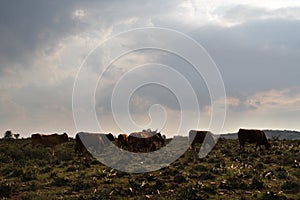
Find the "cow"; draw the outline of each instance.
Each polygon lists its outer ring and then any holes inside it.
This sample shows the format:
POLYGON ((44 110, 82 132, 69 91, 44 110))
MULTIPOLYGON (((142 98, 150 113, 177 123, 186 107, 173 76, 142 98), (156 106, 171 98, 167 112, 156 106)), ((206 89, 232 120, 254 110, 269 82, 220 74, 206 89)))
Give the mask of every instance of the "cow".
POLYGON ((111 142, 115 141, 116 138, 115 138, 113 134, 109 133, 110 134, 106 134, 106 136, 111 142))
POLYGON ((269 150, 271 146, 264 132, 260 130, 252 129, 239 129, 238 133, 238 137, 240 146, 240 149, 244 149, 245 144, 246 142, 251 143, 256 143, 256 147, 255 150, 256 152, 258 145, 261 151, 261 145, 264 145, 267 150, 269 150))
POLYGON ((75 147, 74 145, 75 154, 81 154, 86 153, 88 152, 81 140, 78 132, 75 137, 75 147))
POLYGON ((119 134, 117 140, 117 145, 121 148, 123 149, 127 147, 128 145, 128 135, 126 134, 119 134))
POLYGON ((106 147, 110 144, 111 140, 111 139, 109 136, 109 134, 103 134, 80 132, 81 133, 77 133, 75 137, 75 145, 74 149, 76 154, 82 154, 86 152, 95 153, 102 153, 105 147, 106 147))
POLYGON ((148 152, 157 150, 157 147, 165 145, 165 141, 164 139, 158 131, 158 133, 155 131, 144 131, 142 132, 137 132, 131 133, 128 137, 128 150, 134 152, 148 152))
POLYGON ((54 155, 54 147, 63 143, 67 142, 69 139, 67 133, 62 134, 60 135, 56 133, 54 134, 49 135, 45 135, 37 133, 38 134, 32 134, 31 137, 31 142, 33 147, 37 147, 39 146, 46 147, 50 147, 52 152, 52 155, 54 155))
POLYGON ((211 146, 215 144, 215 139, 214 141, 213 135, 210 131, 206 131, 190 130, 189 133, 189 139, 190 149, 192 150, 196 150, 196 144, 202 144, 205 140, 205 143, 210 145, 211 146), (205 139, 206 137, 206 141, 205 139))

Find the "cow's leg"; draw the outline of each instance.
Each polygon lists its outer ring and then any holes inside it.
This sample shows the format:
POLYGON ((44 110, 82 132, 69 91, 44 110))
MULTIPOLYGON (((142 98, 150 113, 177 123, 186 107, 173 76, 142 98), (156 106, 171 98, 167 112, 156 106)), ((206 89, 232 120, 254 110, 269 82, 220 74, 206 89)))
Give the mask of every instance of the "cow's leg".
POLYGON ((240 149, 244 148, 243 147, 242 141, 240 139, 239 141, 240 149))
POLYGON ((154 144, 152 144, 150 150, 151 151, 156 151, 157 149, 156 145, 154 144))
POLYGON ((190 144, 190 149, 193 150, 195 150, 195 143, 193 141, 191 145, 190 144))
POLYGON ((55 155, 55 151, 53 147, 51 148, 50 149, 52 157, 53 156, 55 155))
POLYGON ((240 150, 243 150, 245 145, 245 142, 240 141, 240 150))

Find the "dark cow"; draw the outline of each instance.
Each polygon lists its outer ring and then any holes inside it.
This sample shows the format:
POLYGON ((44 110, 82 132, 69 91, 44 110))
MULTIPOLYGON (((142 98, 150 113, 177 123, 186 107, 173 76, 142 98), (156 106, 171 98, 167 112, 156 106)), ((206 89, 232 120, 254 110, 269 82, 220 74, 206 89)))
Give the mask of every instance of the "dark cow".
POLYGON ((106 134, 106 136, 109 140, 113 142, 113 140, 114 142, 116 138, 115 138, 113 134, 109 133, 110 134, 106 134))
POLYGON ((205 140, 205 143, 210 145, 211 146, 215 144, 215 139, 214 141, 213 134, 209 131, 205 131, 191 130, 189 133, 189 139, 190 149, 195 150, 197 149, 195 148, 197 143, 200 144, 202 144, 204 141, 205 140), (206 138, 206 140, 204 139, 206 138))
POLYGON ((50 147, 52 152, 52 155, 54 155, 54 147, 60 144, 67 142, 69 139, 68 140, 68 135, 65 133, 60 135, 56 133, 54 134, 49 135, 37 134, 32 134, 31 136, 31 140, 32 146, 36 147, 39 146, 46 147, 50 147))
POLYGON ((117 140, 117 144, 119 147, 124 149, 125 148, 128 146, 128 135, 126 134, 119 134, 117 140))
POLYGON ((261 145, 265 145, 265 147, 268 151, 269 150, 271 146, 267 139, 267 138, 264 132, 260 130, 250 129, 239 129, 238 133, 238 137, 240 146, 240 149, 243 149, 245 145, 246 142, 251 143, 256 143, 256 147, 255 150, 257 150, 258 145, 261 150, 261 145))
POLYGON ((165 145, 165 141, 161 134, 156 132, 157 131, 151 132, 153 131, 142 131, 144 132, 139 132, 131 133, 128 137, 128 150, 134 152, 148 152, 157 150, 157 147, 165 145))
POLYGON ((101 134, 93 133, 79 132, 81 133, 77 133, 75 137, 75 148, 74 146, 75 153, 81 154, 89 152, 92 153, 102 153, 105 147, 107 147, 110 143, 111 139, 109 135, 108 137, 109 134, 101 134))
POLYGON ((33 146, 40 146, 49 147, 53 147, 57 145, 61 144, 68 141, 68 135, 65 133, 60 135, 56 133, 54 134, 49 135, 37 134, 32 134, 31 137, 31 141, 33 146))
POLYGON ((88 153, 87 149, 85 147, 80 138, 79 134, 80 133, 76 134, 75 139, 75 147, 74 145, 75 154, 79 154, 88 153))

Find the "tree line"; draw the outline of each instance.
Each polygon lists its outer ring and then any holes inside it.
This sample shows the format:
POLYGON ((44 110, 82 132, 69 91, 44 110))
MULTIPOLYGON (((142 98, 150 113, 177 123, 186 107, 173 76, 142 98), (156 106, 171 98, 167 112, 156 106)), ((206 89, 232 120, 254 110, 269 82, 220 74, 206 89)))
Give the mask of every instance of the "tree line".
POLYGON ((4 134, 4 135, 3 139, 8 140, 19 139, 20 135, 19 133, 13 134, 11 130, 7 130, 4 134))

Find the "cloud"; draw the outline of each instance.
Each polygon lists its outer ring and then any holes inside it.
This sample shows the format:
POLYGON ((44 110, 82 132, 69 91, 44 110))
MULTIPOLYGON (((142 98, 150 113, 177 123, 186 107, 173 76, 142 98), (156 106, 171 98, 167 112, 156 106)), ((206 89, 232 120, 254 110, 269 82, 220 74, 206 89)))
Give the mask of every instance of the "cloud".
MULTIPOLYGON (((88 1, 74 1, 70 2, 44 1, 18 2, 18 6, 9 1, 3 1, 0 10, 0 106, 2 127, 14 126, 18 124, 20 131, 24 126, 31 130, 37 130, 33 126, 52 130, 50 122, 56 122, 62 130, 65 122, 72 130, 71 99, 72 84, 79 66, 87 54, 101 42, 113 35, 134 28, 149 26, 161 26, 184 32, 196 40, 205 47, 217 65, 223 77, 229 98, 227 100, 230 113, 238 114, 238 120, 243 120, 243 112, 253 115, 252 124, 259 123, 257 115, 261 112, 263 116, 270 115, 270 119, 284 119, 278 114, 271 116, 275 111, 284 112, 286 116, 295 115, 299 102, 295 100, 300 97, 290 89, 299 86, 300 23, 300 3, 292 0, 283 1, 277 0, 260 2, 256 0, 228 1, 226 3, 214 0, 209 2, 205 1, 178 1, 162 2, 157 0, 149 2, 145 1, 88 1)), ((109 71, 103 76, 102 89, 96 107, 101 114, 110 107, 110 93, 116 80, 135 64, 155 62, 171 66, 189 80, 200 101, 199 105, 208 115, 210 110, 210 103, 209 94, 203 78, 197 75, 185 61, 168 54, 147 51, 129 55, 112 66, 113 70, 109 71)), ((177 116, 179 108, 178 104, 168 92, 155 89, 144 88, 136 93, 132 103, 138 106, 132 109, 137 114, 145 111, 152 103, 161 103, 170 112, 177 116)), ((111 55, 103 54, 97 61, 87 76, 86 79, 97 79, 100 63, 111 55)), ((155 73, 141 74, 141 78, 155 77, 155 73)), ((143 38, 132 37, 132 41, 143 44, 143 38)), ((174 81, 172 76, 165 76, 166 80, 174 81)), ((126 41, 121 41, 119 45, 127 45, 126 41)), ((181 82, 177 81, 174 85, 180 87, 181 82)), ((229 121, 237 118, 232 116, 229 121)))
POLYGON ((279 90, 270 90, 257 92, 251 95, 240 97, 227 97, 227 115, 226 122, 224 128, 225 131, 232 130, 237 130, 241 127, 248 128, 259 128, 264 129, 268 128, 279 129, 298 129, 297 123, 300 119, 300 92, 299 88, 290 88, 279 90))
POLYGON ((271 110, 272 112, 276 111, 295 112, 299 112, 300 110, 300 94, 298 90, 298 92, 290 89, 286 89, 284 90, 272 90, 264 92, 259 92, 254 95, 248 99, 247 99, 246 103, 247 105, 256 107, 257 110, 262 111, 269 111, 271 110))
POLYGON ((74 30, 74 22, 70 17, 70 13, 72 9, 73 5, 67 4, 63 6, 55 1, 47 2, 48 1, 19 2, 17 5, 9 1, 3 1, 0 10, 0 15, 1 19, 0 26, 1 37, 0 39, 1 45, 0 49, 1 63, 1 68, 8 67, 17 63, 22 63, 22 67, 30 67, 31 60, 37 50, 42 50, 48 53, 55 50, 56 43, 64 36, 73 32, 74 30))
POLYGON ((287 88, 299 85, 299 81, 297 73, 299 63, 300 41, 298 36, 300 33, 300 22, 296 20, 265 20, 261 21, 251 22, 237 26, 228 28, 214 27, 203 27, 191 33, 194 38, 207 49, 212 58, 216 63, 220 70, 229 95, 240 93, 250 93, 259 90, 268 90, 276 88, 287 88))
POLYGON ((241 24, 253 21, 264 20, 277 19, 286 20, 293 19, 295 20, 300 19, 300 13, 299 15, 300 7, 288 7, 275 9, 271 9, 266 7, 254 7, 247 5, 238 5, 229 9, 225 9, 226 11, 218 9, 214 12, 218 13, 219 12, 218 16, 223 23, 223 24, 227 24, 232 26, 235 25, 241 24))

